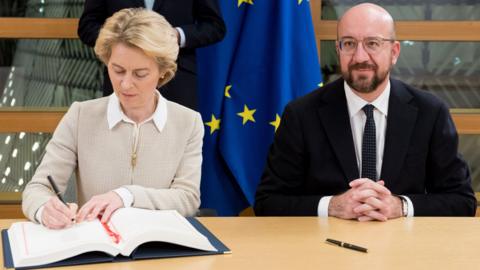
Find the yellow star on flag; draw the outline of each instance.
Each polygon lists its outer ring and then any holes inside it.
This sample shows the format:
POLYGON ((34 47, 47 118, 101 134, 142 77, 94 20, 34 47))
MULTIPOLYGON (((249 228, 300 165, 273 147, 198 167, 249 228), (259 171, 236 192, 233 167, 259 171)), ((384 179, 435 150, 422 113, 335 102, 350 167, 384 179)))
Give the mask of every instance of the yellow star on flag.
POLYGON ((242 4, 243 3, 249 4, 251 5, 255 4, 253 2, 253 0, 238 0, 238 6, 239 8, 242 4))
POLYGON ((298 5, 300 5, 303 1, 304 0, 298 0, 298 5))
POLYGON ((239 113, 237 113, 237 115, 243 118, 243 125, 244 125, 249 121, 255 122, 253 115, 255 113, 256 109, 250 110, 245 103, 244 107, 244 111, 239 113))
POLYGON ((225 91, 224 93, 225 97, 230 98, 231 98, 231 96, 229 92, 232 87, 232 85, 228 85, 225 87, 225 91))
POLYGON ((270 126, 271 125, 275 127, 275 133, 280 125, 281 118, 280 117, 277 113, 276 116, 276 117, 274 121, 270 122, 270 126))
POLYGON ((221 119, 216 119, 214 115, 212 113, 211 117, 211 121, 209 122, 207 122, 204 124, 210 127, 210 134, 213 134, 215 131, 220 129, 220 125, 221 119))

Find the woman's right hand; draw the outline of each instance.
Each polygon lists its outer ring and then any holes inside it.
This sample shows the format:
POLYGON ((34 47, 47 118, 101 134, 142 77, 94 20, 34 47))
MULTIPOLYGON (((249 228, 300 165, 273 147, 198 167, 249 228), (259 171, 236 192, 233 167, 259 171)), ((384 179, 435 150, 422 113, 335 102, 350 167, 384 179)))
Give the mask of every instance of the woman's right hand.
POLYGON ((77 204, 73 203, 68 203, 68 206, 61 202, 58 197, 52 196, 44 205, 41 219, 44 226, 50 229, 60 229, 64 228, 69 227, 75 223, 75 218, 78 208, 77 204))

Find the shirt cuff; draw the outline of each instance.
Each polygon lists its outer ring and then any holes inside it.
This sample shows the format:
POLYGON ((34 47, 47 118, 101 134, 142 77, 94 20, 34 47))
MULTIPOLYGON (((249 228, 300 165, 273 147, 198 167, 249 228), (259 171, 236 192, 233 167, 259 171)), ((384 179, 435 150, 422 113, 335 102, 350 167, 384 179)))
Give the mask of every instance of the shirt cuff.
POLYGON ((412 201, 406 196, 400 195, 400 196, 406 200, 407 204, 407 217, 413 217, 414 215, 414 209, 412 201))
POLYGON ((125 208, 126 207, 131 207, 133 203, 134 198, 132 193, 126 188, 122 187, 112 190, 119 195, 123 202, 125 208))
POLYGON ((325 196, 320 199, 318 207, 318 216, 321 217, 328 217, 328 209, 330 201, 332 197, 333 196, 325 196))
POLYGON ((182 28, 178 27, 175 27, 175 28, 178 32, 180 37, 180 41, 179 45, 181 49, 182 48, 185 47, 186 39, 185 34, 182 28))
POLYGON ((35 217, 36 221, 42 225, 43 225, 42 220, 42 214, 44 209, 44 205, 42 205, 37 211, 35 214, 35 217))

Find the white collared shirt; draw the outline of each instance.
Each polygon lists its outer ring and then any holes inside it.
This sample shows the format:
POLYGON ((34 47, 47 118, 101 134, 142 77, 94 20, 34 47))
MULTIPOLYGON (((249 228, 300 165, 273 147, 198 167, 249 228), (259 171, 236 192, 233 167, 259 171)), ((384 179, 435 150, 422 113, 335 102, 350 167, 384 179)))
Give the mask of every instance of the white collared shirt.
POLYGON ((145 6, 146 9, 151 10, 153 9, 153 7, 155 0, 144 0, 145 6))
MULTIPOLYGON (((383 160, 388 111, 390 92, 390 80, 387 84, 381 95, 376 98, 373 102, 369 103, 354 93, 348 84, 344 81, 344 89, 346 97, 348 110, 354 145, 359 175, 361 175, 362 161, 362 150, 363 134, 366 121, 366 115, 362 109, 365 105, 370 104, 374 106, 374 117, 376 132, 376 171, 378 176, 381 176, 381 171, 383 160)), ((332 196, 326 196, 321 198, 318 207, 318 216, 328 217, 328 208, 330 200, 332 196)), ((410 199, 405 196, 401 196, 407 200, 408 208, 408 212, 407 216, 413 216, 413 205, 410 199)))
POLYGON ((381 177, 381 167, 383 162, 383 158, 388 110, 388 104, 390 93, 390 83, 389 80, 383 93, 370 103, 364 100, 354 93, 348 84, 344 81, 344 86, 350 120, 351 127, 356 156, 357 164, 359 171, 359 175, 362 175, 361 169, 362 167, 362 146, 364 129, 366 121, 366 115, 362 109, 365 105, 370 104, 374 106, 374 117, 376 132, 376 170, 377 176, 381 177))
MULTIPOLYGON (((129 119, 124 113, 122 109, 118 98, 114 92, 109 97, 108 105, 107 110, 107 121, 110 130, 120 122, 123 121, 130 123, 136 124, 133 120, 129 119)), ((154 112, 151 116, 138 125, 138 127, 152 119, 157 129, 161 132, 165 125, 167 118, 167 107, 165 98, 162 97, 158 91, 155 91, 155 94, 158 99, 158 103, 154 112)))

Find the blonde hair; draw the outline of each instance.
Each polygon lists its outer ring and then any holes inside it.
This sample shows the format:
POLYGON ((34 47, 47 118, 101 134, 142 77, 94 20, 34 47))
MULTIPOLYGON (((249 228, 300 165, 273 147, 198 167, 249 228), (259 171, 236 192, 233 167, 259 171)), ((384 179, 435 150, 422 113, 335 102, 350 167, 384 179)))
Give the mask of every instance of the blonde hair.
POLYGON ((110 58, 113 45, 120 43, 141 49, 146 55, 152 57, 158 65, 160 71, 166 73, 159 80, 158 87, 161 87, 173 78, 177 68, 176 60, 179 52, 179 48, 176 30, 170 25, 164 17, 155 12, 141 8, 131 8, 129 9, 123 9, 113 14, 105 23, 101 29, 94 48, 95 52, 101 61, 107 65, 110 58))

